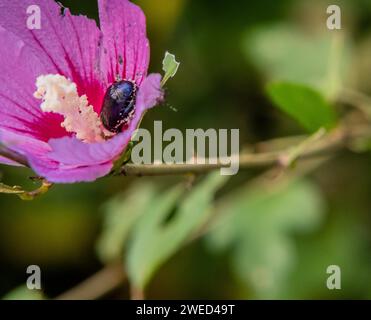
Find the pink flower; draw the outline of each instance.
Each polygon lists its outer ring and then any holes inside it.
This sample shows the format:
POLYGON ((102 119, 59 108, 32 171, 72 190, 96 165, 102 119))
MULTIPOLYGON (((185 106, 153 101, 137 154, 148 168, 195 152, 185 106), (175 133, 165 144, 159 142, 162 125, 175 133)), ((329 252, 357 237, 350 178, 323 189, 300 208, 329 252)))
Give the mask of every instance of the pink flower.
MULTIPOLYGON (((33 170, 39 175, 51 182, 60 183, 70 183, 82 181, 92 181, 109 173, 115 160, 120 156, 127 146, 145 111, 158 103, 163 97, 160 74, 147 74, 149 59, 149 44, 146 35, 146 27, 145 16, 139 7, 126 0, 98 0, 100 23, 100 30, 94 21, 84 16, 72 16, 68 9, 63 9, 52 0, 0 0, 0 7, 0 143, 25 157, 33 170), (105 92, 117 77, 133 81, 138 88, 134 114, 119 134, 110 134, 101 125, 99 117, 105 92), (27 7, 35 4, 40 7, 41 19, 41 28, 30 30, 27 25, 27 7)), ((20 165, 1 156, 0 163, 14 165, 20 165)))

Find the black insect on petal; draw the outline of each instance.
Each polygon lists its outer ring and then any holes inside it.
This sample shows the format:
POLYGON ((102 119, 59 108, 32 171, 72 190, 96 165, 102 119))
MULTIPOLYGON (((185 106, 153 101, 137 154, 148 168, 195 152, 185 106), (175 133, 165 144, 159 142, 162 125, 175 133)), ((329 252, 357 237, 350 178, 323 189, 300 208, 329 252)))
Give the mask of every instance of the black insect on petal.
POLYGON ((107 90, 104 97, 102 108, 100 116, 103 124, 105 128, 111 132, 116 133, 120 132, 123 126, 129 123, 135 111, 135 106, 137 89, 137 85, 133 81, 127 80, 121 80, 113 83, 107 90))

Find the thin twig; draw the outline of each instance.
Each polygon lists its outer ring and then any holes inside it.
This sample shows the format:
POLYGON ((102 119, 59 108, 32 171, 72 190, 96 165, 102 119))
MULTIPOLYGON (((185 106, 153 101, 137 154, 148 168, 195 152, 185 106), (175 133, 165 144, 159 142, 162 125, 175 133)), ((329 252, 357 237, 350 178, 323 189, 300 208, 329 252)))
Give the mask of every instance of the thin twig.
POLYGON ((137 288, 133 286, 131 286, 130 295, 130 299, 133 300, 145 300, 145 297, 144 292, 141 288, 137 288))
MULTIPOLYGON (((352 141, 361 137, 371 137, 371 127, 367 126, 361 126, 352 128, 341 127, 337 129, 308 145, 297 155, 297 159, 309 158, 327 154, 342 149, 347 148, 352 141)), ((147 165, 127 164, 122 167, 121 174, 128 176, 151 176, 174 175, 179 175, 191 173, 197 174, 204 173, 225 167, 229 167, 231 164, 225 164, 225 161, 219 161, 215 160, 205 164, 153 164, 147 165)), ((244 153, 239 156, 239 168, 251 168, 264 167, 282 164, 282 157, 288 154, 292 148, 287 148, 283 150, 258 153, 244 153)))
POLYGON ((109 293, 120 286, 126 279, 126 277, 122 263, 117 263, 108 265, 75 287, 60 295, 55 299, 60 300, 88 300, 97 299, 102 297, 109 293))
POLYGON ((348 104, 356 108, 362 112, 369 119, 371 119, 371 98, 367 95, 357 91, 350 89, 343 89, 339 95, 338 97, 338 101, 343 103, 348 104))
MULTIPOLYGON (((126 164, 120 169, 121 174, 128 176, 154 176, 171 175, 194 174, 200 174, 219 169, 224 167, 228 167, 232 164, 217 160, 209 160, 207 164, 152 164, 146 165, 126 164)), ((341 149, 346 148, 352 140, 364 137, 371 137, 371 127, 362 125, 351 128, 344 126, 337 129, 326 135, 321 139, 309 145, 298 155, 297 159, 312 157, 325 154, 341 149)), ((292 147, 283 150, 263 152, 261 153, 242 153, 239 157, 239 168, 250 168, 265 167, 280 164, 282 157, 286 155, 292 147)), ((27 158, 13 151, 0 144, 0 155, 23 165, 28 166, 27 158)))

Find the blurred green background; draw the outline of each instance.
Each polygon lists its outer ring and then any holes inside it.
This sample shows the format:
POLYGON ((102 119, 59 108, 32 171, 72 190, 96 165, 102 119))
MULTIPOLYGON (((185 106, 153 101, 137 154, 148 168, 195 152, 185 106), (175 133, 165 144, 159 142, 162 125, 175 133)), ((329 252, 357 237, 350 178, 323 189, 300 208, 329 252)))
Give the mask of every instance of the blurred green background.
MULTIPOLYGON (((199 189, 214 200, 210 214, 220 214, 221 218, 212 230, 192 241, 173 240, 175 248, 165 248, 167 243, 159 236, 158 247, 145 247, 149 240, 129 233, 125 242, 125 254, 121 255, 124 234, 138 214, 142 218, 132 233, 141 233, 140 226, 163 196, 169 194, 172 206, 181 207, 179 195, 170 194, 185 177, 127 178, 106 178, 90 184, 56 185, 45 195, 31 202, 23 202, 12 196, 0 195, 0 296, 25 283, 27 266, 33 264, 41 266, 44 295, 53 297, 72 287, 103 267, 103 262, 113 258, 116 248, 128 265, 129 277, 139 286, 146 272, 150 273, 146 282, 146 297, 156 299, 206 298, 247 299, 286 298, 305 299, 371 298, 371 158, 369 153, 356 154, 344 151, 331 160, 313 166, 303 178, 294 173, 292 178, 274 180, 268 187, 259 183, 254 187, 250 183, 261 170, 242 170, 228 181, 216 182, 221 186, 199 189), (342 290, 328 290, 326 286, 328 265, 339 265, 342 272, 342 290), (151 258, 144 259, 140 254, 147 249, 149 254, 169 250, 151 270, 151 258)), ((141 126, 152 129, 154 120, 162 120, 165 128, 240 128, 240 146, 247 146, 268 139, 305 133, 297 123, 273 106, 264 93, 265 83, 270 80, 283 79, 311 85, 331 98, 340 86, 371 94, 371 2, 367 0, 340 1, 272 0, 249 1, 187 0, 138 0, 147 17, 147 27, 152 49, 150 72, 160 72, 163 55, 166 50, 175 54, 181 65, 175 78, 168 82, 166 104, 150 111, 141 126), (329 31, 326 27, 326 9, 329 4, 338 4, 342 9, 342 31, 329 31), (331 62, 338 56, 339 66, 332 72, 331 62)), ((25 169, 1 167, 2 180, 10 184, 32 185, 28 178, 32 173, 25 169)), ((74 12, 97 18, 96 1, 66 1, 60 1, 74 12)), ((196 217, 185 218, 175 226, 189 235, 204 223, 196 217), (191 222, 188 233, 183 230, 191 222)), ((111 298, 129 298, 129 284, 124 285, 106 297, 111 298)), ((167 238, 175 240, 177 234, 172 229, 167 238)), ((192 201, 198 205, 204 202, 196 197, 192 201)), ((153 231, 163 235, 162 229, 153 231)))

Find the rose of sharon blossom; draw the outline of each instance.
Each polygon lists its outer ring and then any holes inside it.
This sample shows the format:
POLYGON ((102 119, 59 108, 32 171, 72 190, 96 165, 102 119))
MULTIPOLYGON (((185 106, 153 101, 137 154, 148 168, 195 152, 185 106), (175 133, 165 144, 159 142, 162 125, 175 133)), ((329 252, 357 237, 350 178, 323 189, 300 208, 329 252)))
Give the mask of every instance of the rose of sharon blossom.
MULTIPOLYGON (((98 0, 100 30, 94 21, 84 16, 75 16, 52 0, 0 0, 0 143, 25 157, 33 170, 39 175, 51 182, 60 183, 70 183, 82 181, 92 181, 109 173, 114 163, 125 149, 146 110, 156 105, 163 97, 160 74, 147 74, 149 59, 149 44, 146 35, 146 27, 145 16, 139 7, 126 0, 98 0), (137 88, 134 113, 118 134, 110 132, 101 124, 100 115, 105 91, 118 79, 133 81, 137 88), (41 28, 32 30, 27 27, 27 8, 32 5, 39 5, 41 16, 41 28)), ((14 165, 20 164, 0 156, 0 163, 14 165)))

